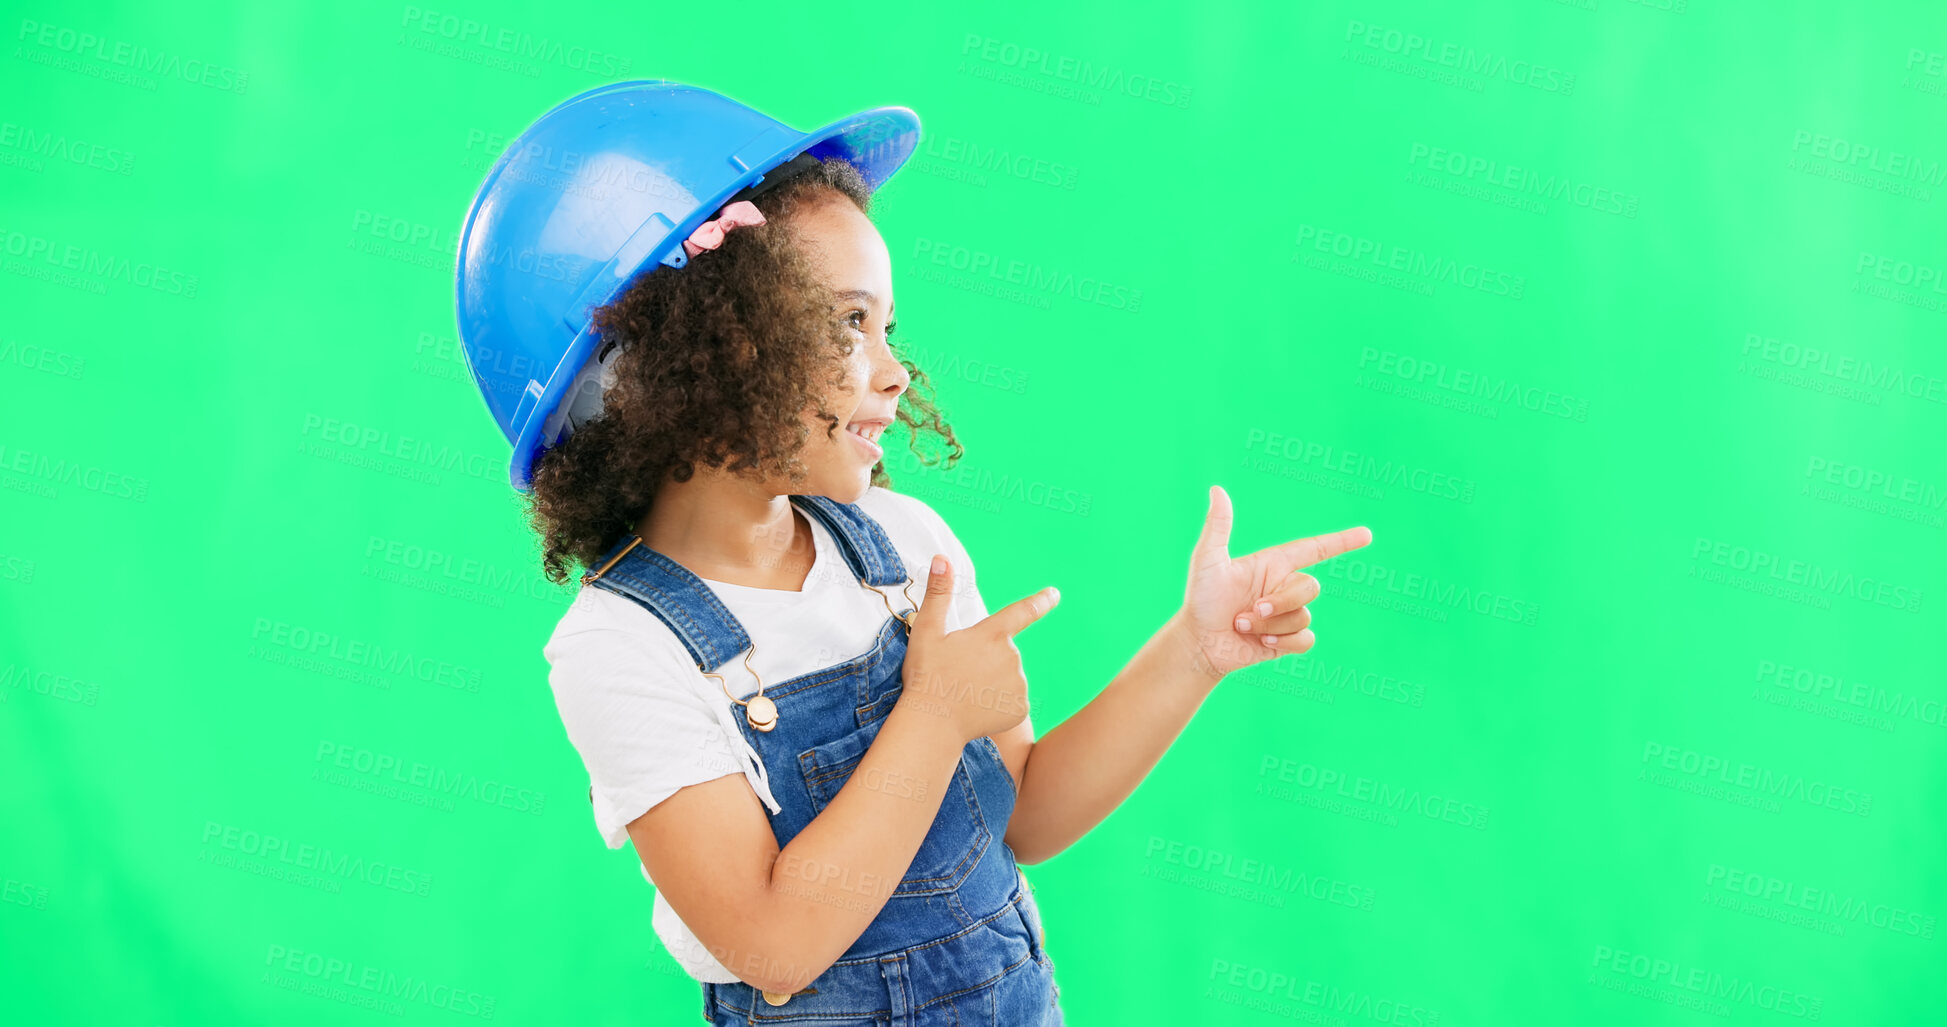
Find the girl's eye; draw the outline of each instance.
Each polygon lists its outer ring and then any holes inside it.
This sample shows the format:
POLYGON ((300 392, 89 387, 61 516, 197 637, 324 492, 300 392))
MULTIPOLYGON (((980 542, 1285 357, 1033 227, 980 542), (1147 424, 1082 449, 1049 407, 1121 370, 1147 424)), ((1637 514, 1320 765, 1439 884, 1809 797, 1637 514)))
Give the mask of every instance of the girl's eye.
MULTIPOLYGON (((866 316, 866 312, 862 310, 854 310, 848 316, 847 320, 850 321, 861 319, 866 316)), ((886 330, 886 334, 889 340, 896 330, 897 326, 897 321, 887 323, 886 330)))

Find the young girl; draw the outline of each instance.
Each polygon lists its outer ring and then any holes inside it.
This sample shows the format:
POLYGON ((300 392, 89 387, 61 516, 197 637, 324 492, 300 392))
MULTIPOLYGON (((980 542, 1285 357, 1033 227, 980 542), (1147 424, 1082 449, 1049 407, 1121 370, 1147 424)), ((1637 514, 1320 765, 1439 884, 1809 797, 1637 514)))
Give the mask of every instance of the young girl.
POLYGON ((1371 540, 1363 527, 1229 557, 1230 499, 1215 486, 1182 605, 1087 707, 1037 739, 1015 636, 1059 601, 1052 586, 988 614, 960 540, 926 502, 890 489, 881 443, 896 422, 917 454, 927 434, 961 455, 957 437, 917 386, 926 376, 894 350, 893 272, 887 246, 868 217, 874 192, 914 149, 919 125, 909 110, 885 107, 802 134, 708 90, 645 81, 600 88, 558 106, 507 149, 469 214, 460 254, 462 336, 478 382, 515 449, 513 482, 526 491, 549 577, 561 584, 578 567, 583 586, 544 647, 560 717, 590 776, 595 823, 611 849, 631 840, 656 891, 651 925, 674 957, 702 984, 704 1018, 712 1023, 1059 1025, 1063 1019, 1038 912, 1021 866, 1057 855, 1124 801, 1228 671, 1311 647, 1308 610, 1319 583, 1297 569, 1371 540), (552 374, 510 389, 486 366, 512 354, 552 374), (546 284, 534 267, 573 267, 585 265, 546 284), (550 160, 572 151, 575 171, 548 172, 550 160), (495 258, 529 246, 533 260, 495 258))

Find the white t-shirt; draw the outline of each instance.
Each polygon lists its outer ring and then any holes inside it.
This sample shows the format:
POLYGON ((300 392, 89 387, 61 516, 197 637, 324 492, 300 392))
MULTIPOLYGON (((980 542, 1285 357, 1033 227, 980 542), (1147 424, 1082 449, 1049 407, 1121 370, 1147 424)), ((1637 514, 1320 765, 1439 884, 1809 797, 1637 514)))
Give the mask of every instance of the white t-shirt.
MULTIPOLYGON (((610 849, 629 841, 626 825, 683 787, 742 772, 768 810, 779 811, 764 766, 738 727, 722 685, 703 675, 677 635, 659 618, 631 599, 599 587, 583 586, 544 646, 552 689, 563 724, 591 779, 594 823, 610 849)), ((703 579, 754 641, 751 663, 767 688, 869 652, 890 613, 881 597, 862 585, 847 563, 838 543, 817 517, 807 515, 817 552, 802 591, 757 588, 703 579)), ((872 486, 856 505, 880 524, 896 549, 913 584, 880 589, 896 612, 921 604, 933 553, 944 553, 954 563, 955 591, 945 630, 958 630, 987 617, 971 560, 953 532, 929 505, 915 497, 872 486)), ((737 980, 704 947, 657 891, 652 914, 652 927, 672 955, 699 981, 727 983, 737 980)), ((741 653, 715 670, 739 699, 758 690, 741 653)))

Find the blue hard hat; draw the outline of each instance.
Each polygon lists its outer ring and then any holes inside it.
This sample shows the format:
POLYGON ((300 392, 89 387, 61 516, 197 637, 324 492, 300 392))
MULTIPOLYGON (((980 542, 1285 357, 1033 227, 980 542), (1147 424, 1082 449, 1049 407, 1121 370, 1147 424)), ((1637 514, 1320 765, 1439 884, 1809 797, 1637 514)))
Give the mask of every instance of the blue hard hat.
POLYGON ((906 161, 918 143, 919 121, 913 110, 898 106, 872 108, 805 133, 708 89, 661 80, 633 80, 601 86, 569 98, 542 115, 501 153, 475 195, 460 232, 457 259, 457 313, 461 346, 488 408, 513 448, 510 476, 516 490, 527 491, 536 458, 559 441, 566 418, 556 415, 596 345, 590 313, 619 295, 639 271, 684 267, 689 259, 680 242, 734 196, 798 154, 846 159, 875 191, 906 161))

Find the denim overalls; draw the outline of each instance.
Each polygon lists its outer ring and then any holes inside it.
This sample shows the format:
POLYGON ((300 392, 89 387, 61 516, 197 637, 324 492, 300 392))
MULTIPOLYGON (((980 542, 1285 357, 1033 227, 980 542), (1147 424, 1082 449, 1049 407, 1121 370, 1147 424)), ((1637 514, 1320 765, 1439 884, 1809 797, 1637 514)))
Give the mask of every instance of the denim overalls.
MULTIPOLYGON (((985 736, 967 743, 930 829, 900 884, 860 938, 831 966, 794 995, 764 994, 744 982, 703 984, 703 1018, 714 1025, 812 1023, 827 1027, 922 1027, 935 1024, 1043 1027, 1062 1024, 1051 961, 1043 951, 1040 918, 1004 835, 1017 793, 997 746, 985 736)), ((904 610, 881 625, 875 649, 838 664, 761 688, 777 709, 774 729, 758 731, 741 701, 732 707, 739 728, 762 759, 780 810, 770 821, 780 849, 831 802, 859 763, 902 691, 901 673, 912 609, 909 596, 904 610)), ((633 599, 671 627, 704 673, 712 674, 752 645, 744 629, 698 576, 628 535, 582 581, 633 599)), ((865 586, 907 586, 912 582, 884 529, 855 504, 841 504, 826 497, 791 495, 791 503, 829 529, 851 570, 865 586)))

